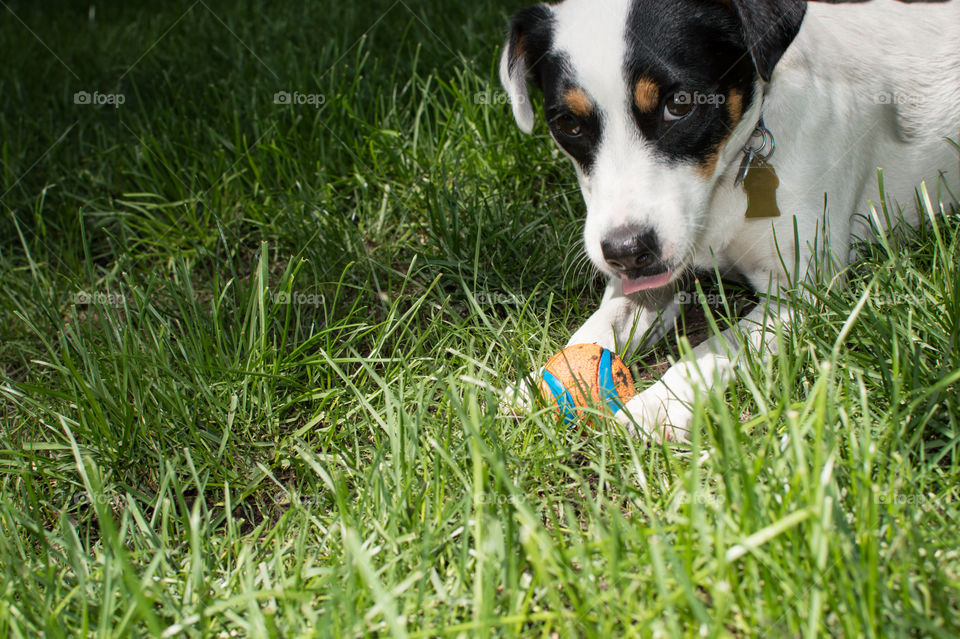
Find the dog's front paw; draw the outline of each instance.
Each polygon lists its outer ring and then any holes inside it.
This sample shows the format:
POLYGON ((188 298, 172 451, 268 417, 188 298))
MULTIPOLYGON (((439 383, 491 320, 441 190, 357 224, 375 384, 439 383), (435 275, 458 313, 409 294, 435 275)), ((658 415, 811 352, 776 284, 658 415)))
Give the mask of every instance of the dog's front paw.
POLYGON ((538 373, 534 372, 521 379, 521 380, 506 387, 503 392, 503 399, 502 406, 507 409, 522 410, 529 410, 533 405, 533 399, 536 386, 534 380, 538 377, 538 373))
POLYGON ((679 398, 666 387, 661 381, 626 402, 624 408, 617 412, 615 417, 627 430, 632 436, 657 442, 669 441, 676 442, 688 442, 693 415, 689 403, 679 398))

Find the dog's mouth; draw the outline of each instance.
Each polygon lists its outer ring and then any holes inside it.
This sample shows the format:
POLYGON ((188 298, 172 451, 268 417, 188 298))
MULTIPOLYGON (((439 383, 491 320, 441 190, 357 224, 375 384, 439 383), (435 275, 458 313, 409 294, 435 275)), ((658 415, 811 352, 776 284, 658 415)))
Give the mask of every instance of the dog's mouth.
POLYGON ((661 273, 655 275, 635 278, 622 277, 622 288, 625 295, 647 290, 664 287, 671 283, 673 279, 675 270, 669 269, 661 273))

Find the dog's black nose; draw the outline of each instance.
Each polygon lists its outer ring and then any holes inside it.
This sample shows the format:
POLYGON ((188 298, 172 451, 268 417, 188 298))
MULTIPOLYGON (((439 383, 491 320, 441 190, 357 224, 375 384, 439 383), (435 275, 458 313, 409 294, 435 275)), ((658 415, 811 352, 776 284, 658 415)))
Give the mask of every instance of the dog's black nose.
POLYGON ((610 234, 613 239, 604 240, 601 244, 602 254, 607 264, 620 273, 630 278, 648 277, 658 275, 667 271, 667 267, 661 261, 659 256, 660 252, 659 239, 654 231, 646 231, 639 233, 632 231, 624 230, 610 234))

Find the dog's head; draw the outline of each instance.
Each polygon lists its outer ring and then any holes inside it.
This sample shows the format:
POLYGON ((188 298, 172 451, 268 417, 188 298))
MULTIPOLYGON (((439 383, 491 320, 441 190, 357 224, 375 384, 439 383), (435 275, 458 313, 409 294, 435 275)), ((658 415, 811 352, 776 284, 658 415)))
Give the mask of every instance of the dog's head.
POLYGON ((528 77, 543 93, 550 135, 574 163, 588 210, 584 237, 588 255, 603 272, 622 278, 625 293, 667 285, 686 266, 706 224, 707 208, 721 169, 734 161, 759 117, 760 88, 800 28, 806 5, 800 0, 570 0, 554 5, 540 4, 515 14, 499 69, 520 129, 531 132, 535 117, 527 91, 528 77))

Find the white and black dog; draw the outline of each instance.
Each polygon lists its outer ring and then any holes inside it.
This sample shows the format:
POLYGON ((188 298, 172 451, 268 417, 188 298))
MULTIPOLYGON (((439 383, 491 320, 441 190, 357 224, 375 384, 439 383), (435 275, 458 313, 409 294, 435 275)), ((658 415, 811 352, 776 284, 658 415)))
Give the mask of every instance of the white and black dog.
MULTIPOLYGON (((626 353, 663 336, 680 313, 674 286, 685 272, 703 269, 739 276, 761 293, 774 292, 798 275, 802 278, 825 245, 845 264, 854 237, 869 237, 859 221, 879 195, 877 169, 883 169, 885 195, 903 206, 905 218, 915 214, 915 188, 924 180, 931 193, 960 194, 957 148, 949 142, 960 134, 960 1, 907 3, 890 0, 828 4, 786 0, 568 0, 556 5, 541 4, 518 12, 513 19, 499 70, 520 129, 531 133, 536 118, 527 91, 528 78, 540 90, 551 137, 574 164, 587 208, 584 237, 587 255, 610 280, 600 307, 572 337, 570 344, 594 343, 626 353), (748 190, 739 178, 749 165, 766 172, 768 214, 748 217, 748 190), (767 163, 750 162, 751 149, 767 163)), ((652 438, 685 439, 690 426, 695 387, 726 383, 736 362, 739 341, 730 330, 696 347, 690 356, 674 364, 657 383, 633 398, 615 417, 631 430, 652 438)), ((757 348, 775 348, 774 322, 790 320, 790 310, 759 305, 738 326, 757 348)))

